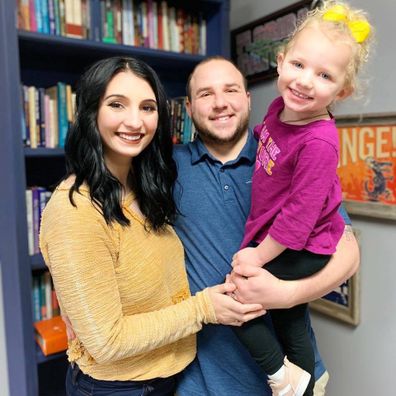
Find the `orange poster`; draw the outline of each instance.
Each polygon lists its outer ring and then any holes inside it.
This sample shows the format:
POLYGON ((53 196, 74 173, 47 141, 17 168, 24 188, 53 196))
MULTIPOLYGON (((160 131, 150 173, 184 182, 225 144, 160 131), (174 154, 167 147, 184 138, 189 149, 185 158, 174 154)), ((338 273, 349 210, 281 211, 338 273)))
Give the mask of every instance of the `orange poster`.
POLYGON ((388 214, 390 209, 393 213, 396 208, 396 115, 392 116, 387 115, 383 117, 375 116, 368 117, 361 120, 350 118, 337 121, 340 143, 340 153, 338 173, 342 187, 344 200, 365 203, 373 203, 373 207, 386 206, 388 214))

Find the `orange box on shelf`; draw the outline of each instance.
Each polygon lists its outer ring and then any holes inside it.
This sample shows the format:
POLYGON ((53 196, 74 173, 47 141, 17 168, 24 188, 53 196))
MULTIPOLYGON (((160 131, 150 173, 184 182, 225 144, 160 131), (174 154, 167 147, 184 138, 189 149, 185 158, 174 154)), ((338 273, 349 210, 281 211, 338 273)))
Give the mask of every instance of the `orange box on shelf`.
POLYGON ((67 340, 66 327, 60 316, 55 316, 53 318, 36 322, 34 323, 35 333, 35 338, 45 356, 66 350, 67 348, 67 340))

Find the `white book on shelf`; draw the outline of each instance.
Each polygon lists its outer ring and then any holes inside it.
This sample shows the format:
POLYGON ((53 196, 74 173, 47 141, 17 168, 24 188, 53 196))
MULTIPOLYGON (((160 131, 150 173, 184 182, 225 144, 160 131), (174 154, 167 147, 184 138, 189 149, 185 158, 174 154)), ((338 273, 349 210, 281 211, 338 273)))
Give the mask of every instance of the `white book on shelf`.
POLYGON ((171 51, 170 45, 170 41, 169 34, 170 34, 169 30, 168 9, 168 5, 166 1, 162 1, 161 3, 162 13, 162 27, 163 45, 163 49, 167 51, 171 51))
POLYGON ((201 17, 200 20, 200 25, 199 30, 200 34, 199 41, 199 54, 202 55, 206 55, 207 49, 207 29, 206 22, 205 18, 201 17))

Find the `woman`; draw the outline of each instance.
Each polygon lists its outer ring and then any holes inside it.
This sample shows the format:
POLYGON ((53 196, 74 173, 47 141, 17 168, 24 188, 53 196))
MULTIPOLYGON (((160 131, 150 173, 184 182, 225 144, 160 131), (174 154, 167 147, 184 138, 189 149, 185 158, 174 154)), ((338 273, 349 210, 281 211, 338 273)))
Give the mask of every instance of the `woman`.
POLYGON ((195 334, 205 322, 238 325, 264 313, 260 304, 242 305, 225 294, 235 289, 231 284, 218 285, 204 290, 191 298, 184 266, 182 246, 171 226, 176 210, 172 197, 172 187, 177 175, 173 160, 166 96, 155 72, 141 60, 116 57, 97 62, 82 77, 77 91, 76 106, 76 120, 69 132, 65 146, 67 174, 53 194, 42 216, 40 236, 40 245, 45 261, 51 272, 62 311, 69 319, 77 337, 69 343, 68 356, 72 364, 68 371, 66 385, 68 395, 173 395, 175 387, 175 375, 186 367, 195 357, 195 334))

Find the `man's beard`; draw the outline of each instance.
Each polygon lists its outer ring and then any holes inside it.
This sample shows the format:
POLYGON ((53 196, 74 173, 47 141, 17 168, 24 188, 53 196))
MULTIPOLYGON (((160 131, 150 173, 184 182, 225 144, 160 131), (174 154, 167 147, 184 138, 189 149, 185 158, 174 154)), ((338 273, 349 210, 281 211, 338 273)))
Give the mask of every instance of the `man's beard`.
POLYGON ((195 127, 198 133, 198 137, 199 135, 203 141, 216 144, 235 143, 239 141, 245 134, 248 127, 249 119, 249 113, 246 113, 241 119, 235 130, 231 135, 223 137, 219 134, 216 134, 209 129, 204 125, 202 124, 192 116, 192 120, 195 127))

